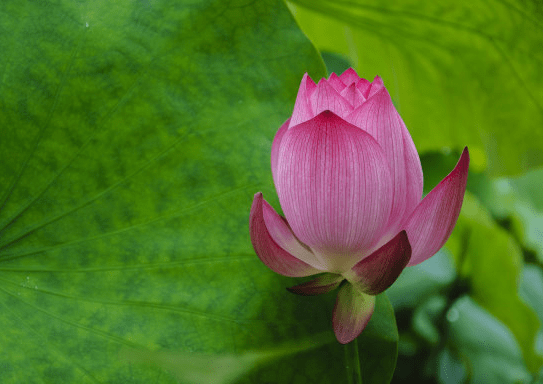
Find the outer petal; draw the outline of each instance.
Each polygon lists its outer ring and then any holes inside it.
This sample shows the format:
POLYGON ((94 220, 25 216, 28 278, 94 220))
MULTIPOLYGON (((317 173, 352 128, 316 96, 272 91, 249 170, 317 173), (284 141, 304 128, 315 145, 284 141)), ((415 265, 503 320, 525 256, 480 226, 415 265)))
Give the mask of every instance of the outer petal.
POLYGON ((341 117, 345 116, 353 110, 353 106, 331 86, 325 79, 321 79, 318 84, 317 87, 310 97, 311 107, 313 111, 316 115, 326 110, 329 110, 341 117))
POLYGON ((345 121, 329 111, 325 111, 309 121, 289 129, 282 140, 277 167, 276 186, 283 211, 296 236, 319 256, 329 272, 343 272, 351 268, 356 262, 353 258, 357 252, 367 250, 379 240, 389 218, 392 194, 392 184, 389 170, 382 149, 370 135, 345 121))
POLYGON ((368 80, 361 78, 360 78, 356 84, 357 89, 360 91, 365 98, 366 100, 368 97, 371 86, 371 84, 368 80))
POLYGON ((404 221, 410 215, 420 202, 423 192, 423 174, 419 155, 411 136, 400 117, 400 121, 402 128, 402 132, 404 147, 404 155, 406 171, 406 206, 403 219, 404 221))
POLYGON ((279 149, 283 136, 289 127, 291 118, 289 118, 280 128, 276 134, 273 141, 272 145, 271 154, 271 165, 272 173, 275 183, 276 175, 276 169, 279 151, 279 149))
POLYGON ((342 275, 363 292, 372 295, 376 295, 386 290, 399 276, 408 263, 411 256, 411 249, 406 232, 402 230, 398 235, 370 255, 366 257, 358 263, 349 271, 342 275))
POLYGON ((316 85, 306 72, 303 77, 298 91, 297 97, 289 126, 293 126, 310 119, 315 116, 309 101, 311 95, 316 88, 316 85))
POLYGON ((346 120, 372 135, 384 150, 392 174, 394 187, 392 211, 389 223, 387 225, 387 233, 391 235, 398 232, 401 221, 405 216, 407 212, 411 213, 422 197, 422 171, 418 154, 409 134, 401 118, 397 112, 386 89, 381 86, 380 91, 346 117, 346 120))
POLYGON ((339 78, 346 85, 344 86, 348 86, 353 83, 356 83, 361 79, 353 68, 349 68, 341 74, 339 78))
POLYGON ((351 284, 345 284, 340 290, 338 295, 333 314, 333 326, 336 337, 339 342, 343 344, 349 343, 357 337, 361 333, 368 323, 373 313, 375 305, 375 296, 365 294, 359 291, 351 284))
POLYGON ((367 98, 369 99, 370 98, 382 89, 384 88, 384 84, 382 79, 378 76, 376 76, 371 84, 371 86, 369 90, 367 98))
POLYGON ((353 83, 349 86, 344 88, 341 92, 341 96, 342 96, 355 108, 361 105, 366 100, 362 93, 357 89, 356 84, 353 83))
POLYGON ((341 92, 346 86, 335 73, 332 73, 329 78, 328 81, 328 82, 338 93, 342 93, 341 92))
POLYGON ((345 278, 340 275, 327 273, 319 276, 317 278, 305 283, 288 288, 286 289, 290 292, 297 294, 306 296, 317 295, 327 293, 337 288, 345 278))
MULTIPOLYGON (((279 233, 279 239, 286 232, 284 228, 280 228, 279 220, 266 220, 266 215, 264 211, 264 200, 260 192, 255 195, 250 214, 250 231, 251 241, 256 252, 261 261, 274 271, 284 276, 297 277, 307 276, 323 272, 294 256, 278 245, 268 230, 267 223, 272 222, 276 234, 279 233)), ((288 236, 282 243, 286 243, 289 241, 288 236)))
POLYGON ((409 265, 415 265, 420 263, 432 256, 442 247, 450 235, 455 225, 460 212, 466 187, 469 163, 469 154, 466 146, 454 170, 438 184, 422 201, 408 219, 404 227, 407 232, 412 249, 412 255, 409 265))
POLYGON ((264 221, 269 234, 277 245, 298 259, 320 270, 323 270, 322 265, 308 247, 300 242, 296 237, 285 219, 276 213, 276 211, 260 196, 262 200, 262 209, 264 221))

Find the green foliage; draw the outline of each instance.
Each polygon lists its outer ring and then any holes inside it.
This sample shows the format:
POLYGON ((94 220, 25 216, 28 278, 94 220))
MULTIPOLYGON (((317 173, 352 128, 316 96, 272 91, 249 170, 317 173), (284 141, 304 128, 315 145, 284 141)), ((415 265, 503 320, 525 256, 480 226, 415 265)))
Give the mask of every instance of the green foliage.
POLYGON ((494 216, 503 221, 508 221, 511 230, 515 236, 526 249, 535 253, 536 259, 543 266, 543 188, 541 188, 543 179, 543 169, 538 169, 514 178, 501 178, 493 180, 486 180, 485 188, 481 188, 479 192, 481 200, 487 205, 494 216))
POLYGON ((458 270, 461 277, 469 281, 471 295, 475 301, 506 325, 512 332, 521 348, 526 364, 532 373, 536 374, 543 364, 543 358, 536 352, 535 345, 536 336, 541 324, 533 310, 519 296, 519 289, 518 284, 522 267, 522 255, 520 249, 512 237, 505 231, 497 226, 485 210, 470 193, 466 193, 462 210, 454 235, 449 241, 446 246, 453 250, 458 270))
MULTIPOLYGON (((326 383, 346 381, 344 350, 334 339, 330 320, 336 293, 310 298, 292 295, 283 289, 298 282, 274 274, 256 258, 248 236, 248 214, 254 192, 261 190, 274 207, 279 207, 271 179, 270 148, 274 133, 291 112, 300 79, 306 70, 315 80, 325 75, 324 63, 281 1, 160 0, 147 2, 93 0, 36 2, 0 1, 0 328, 0 381, 4 383, 48 382, 76 383, 326 383)), ((512 174, 543 164, 543 93, 540 5, 535 2, 457 3, 350 1, 296 0, 295 17, 323 54, 329 70, 339 72, 351 62, 364 77, 382 76, 423 157, 426 193, 456 164, 455 150, 469 144, 473 170, 489 172, 470 175, 468 187, 484 206, 468 193, 457 228, 445 249, 423 264, 407 269, 386 294, 379 295, 371 322, 358 340, 364 384, 390 382, 399 348, 416 363, 417 372, 402 364, 399 373, 433 377, 442 382, 527 382, 538 373, 542 381, 543 313, 541 169, 516 178, 489 179, 489 175, 512 174), (400 344, 392 304, 399 313, 400 344), (534 264, 523 266, 522 251, 534 264)))
MULTIPOLYGON (((208 379, 227 382, 248 374, 241 383, 328 383, 345 377, 342 348, 334 339, 330 321, 334 295, 307 299, 292 295, 283 288, 295 283, 270 271, 256 258, 248 236, 248 216, 253 194, 261 189, 274 201, 270 164, 270 147, 274 133, 291 112, 300 79, 307 70, 315 79, 325 74, 322 62, 281 1, 162 0, 147 2, 93 0, 83 1, 60 0, 51 2, 1 1, 0 8, 0 232, 0 382, 5 383, 166 383, 197 378, 208 360, 232 365, 208 379), (136 364, 145 355, 152 366, 136 364), (177 358, 177 371, 171 367, 172 356, 177 358)), ((389 378, 396 359, 397 341, 393 312, 384 294, 360 347, 370 356, 374 350, 386 372, 376 374, 375 384, 389 378)))
POLYGON ((247 351, 241 354, 204 354, 182 353, 165 350, 155 351, 133 349, 121 351, 121 354, 127 361, 149 365, 156 365, 168 371, 182 383, 206 384, 229 383, 239 380, 241 376, 252 370, 258 365, 299 353, 311 350, 332 342, 333 336, 328 331, 320 335, 314 335, 304 342, 299 340, 295 343, 288 343, 277 348, 259 351, 247 351))
POLYGON ((395 309, 398 310, 415 307, 429 297, 435 294, 436 291, 443 290, 452 283, 456 276, 454 265, 445 251, 440 251, 431 258, 422 263, 412 267, 406 268, 395 283, 386 291, 395 309))
POLYGON ((506 384, 523 383, 531 383, 532 377, 525 366, 520 346, 508 328, 506 327, 469 297, 462 297, 451 307, 447 314, 447 318, 449 325, 449 346, 440 357, 442 368, 440 372, 441 380, 443 384, 462 382, 452 380, 448 372, 455 361, 463 362, 464 372, 460 377, 468 379, 472 383, 502 383, 506 384), (450 354, 448 361, 446 354, 450 354))
POLYGON ((445 148, 461 149, 467 144, 470 149, 472 169, 488 169, 492 175, 513 174, 543 164, 543 95, 543 73, 540 69, 543 65, 543 37, 541 33, 543 9, 541 2, 520 0, 491 2, 480 0, 465 2, 452 1, 396 0, 384 2, 377 0, 291 0, 291 8, 302 29, 322 52, 332 52, 346 56, 361 76, 371 79, 376 75, 381 76, 410 131, 419 150, 423 152, 445 148))
MULTIPOLYGON (((529 264, 524 267, 520 287, 520 295, 535 311, 541 324, 543 324, 543 306, 540 304, 543 303, 543 271, 533 264, 529 264)), ((543 355, 543 327, 540 327, 536 341, 536 349, 540 355, 543 355)), ((543 366, 540 371, 540 376, 543 381, 543 376, 541 376, 543 372, 543 366)))
MULTIPOLYGON (((534 265, 527 264, 523 269, 522 277, 520 287, 520 293, 522 298, 534 308, 541 322, 543 323, 543 306, 539 305, 543 302, 543 271, 534 265)), ((539 344, 538 349, 543 353, 543 345, 539 344)))

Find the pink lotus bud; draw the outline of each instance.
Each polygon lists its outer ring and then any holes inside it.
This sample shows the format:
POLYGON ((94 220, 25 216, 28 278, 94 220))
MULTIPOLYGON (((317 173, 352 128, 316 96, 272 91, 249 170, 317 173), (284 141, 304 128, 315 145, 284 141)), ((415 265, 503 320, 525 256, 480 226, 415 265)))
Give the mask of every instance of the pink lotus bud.
POLYGON ((377 76, 372 83, 359 77, 353 69, 349 69, 340 76, 333 74, 316 85, 307 74, 303 77, 292 115, 277 132, 272 145, 271 160, 273 178, 285 218, 278 215, 259 193, 255 195, 250 218, 251 241, 257 254, 266 265, 279 274, 296 277, 325 273, 310 282, 290 288, 292 292, 309 295, 327 292, 336 288, 346 279, 348 283, 341 286, 334 312, 334 330, 339 341, 345 344, 357 337, 367 324, 373 312, 375 296, 389 287, 406 266, 418 264, 435 254, 450 236, 460 212, 467 181, 469 155, 466 147, 456 167, 422 201, 423 179, 420 159, 409 132, 395 108, 381 79, 377 76))

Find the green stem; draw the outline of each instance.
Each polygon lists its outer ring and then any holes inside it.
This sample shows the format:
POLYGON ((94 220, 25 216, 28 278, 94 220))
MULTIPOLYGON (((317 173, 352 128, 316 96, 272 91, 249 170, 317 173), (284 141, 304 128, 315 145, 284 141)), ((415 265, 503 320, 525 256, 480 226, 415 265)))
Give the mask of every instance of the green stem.
POLYGON ((357 339, 356 339, 351 342, 345 345, 345 355, 347 374, 348 380, 348 384, 362 384, 362 379, 357 339))

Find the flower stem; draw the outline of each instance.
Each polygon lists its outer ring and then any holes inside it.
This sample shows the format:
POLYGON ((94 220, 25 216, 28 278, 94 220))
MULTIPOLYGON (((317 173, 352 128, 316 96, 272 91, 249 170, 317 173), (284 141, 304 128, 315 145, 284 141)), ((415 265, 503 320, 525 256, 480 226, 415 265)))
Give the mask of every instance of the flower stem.
POLYGON ((362 384, 362 380, 357 339, 352 341, 352 342, 345 344, 345 354, 346 366, 347 372, 348 384, 362 384))

